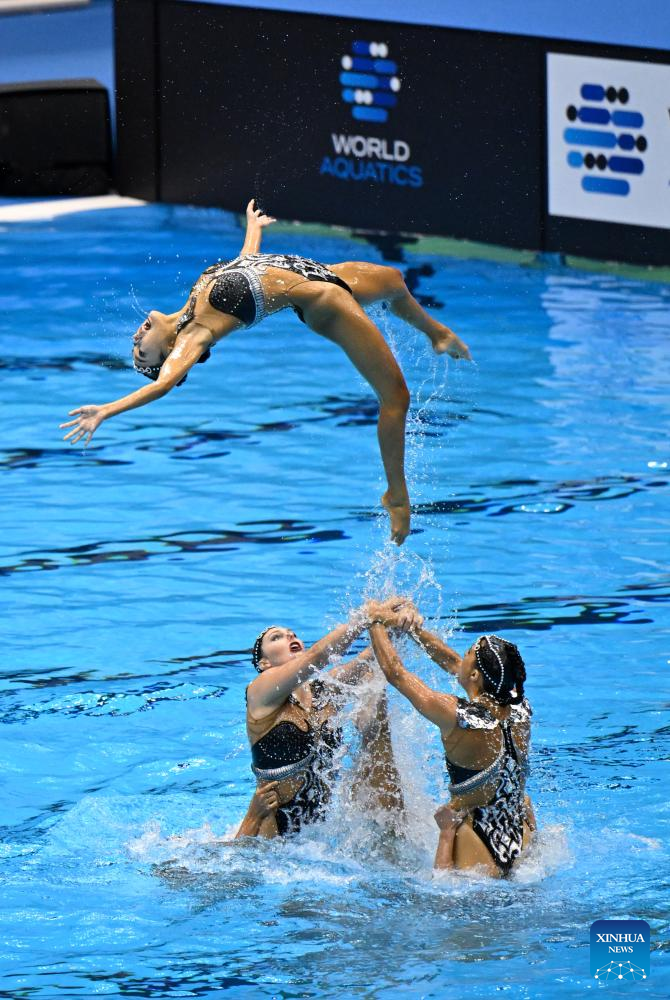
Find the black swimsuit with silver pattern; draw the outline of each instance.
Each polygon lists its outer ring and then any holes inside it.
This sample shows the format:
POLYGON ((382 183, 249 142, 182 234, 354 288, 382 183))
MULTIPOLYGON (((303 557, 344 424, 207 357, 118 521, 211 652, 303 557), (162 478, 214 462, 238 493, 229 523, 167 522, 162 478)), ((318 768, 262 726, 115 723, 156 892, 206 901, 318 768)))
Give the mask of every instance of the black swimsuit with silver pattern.
MULTIPOLYGON (((342 730, 327 720, 318 729, 311 726, 305 731, 291 721, 284 720, 277 724, 251 746, 252 768, 258 782, 285 780, 300 774, 302 781, 301 787, 291 800, 281 805, 275 813, 279 835, 283 836, 299 832, 303 826, 323 819, 326 805, 330 798, 330 789, 333 779, 333 757, 342 740, 342 730)), ((322 682, 316 680, 311 682, 313 697, 320 700, 325 696, 325 688, 322 682)), ((298 702, 292 698, 291 702, 300 707, 298 702)))
MULTIPOLYGON (((219 311, 237 318, 248 328, 260 322, 268 314, 261 277, 269 267, 279 268, 297 274, 307 281, 317 281, 335 284, 352 294, 350 287, 323 264, 297 255, 263 254, 247 254, 230 261, 216 264, 206 269, 193 287, 187 308, 177 322, 177 334, 194 318, 197 294, 204 288, 211 284, 208 298, 209 304, 219 311)), ((304 322, 301 309, 292 306, 300 319, 304 322)))
POLYGON ((505 720, 496 719, 484 706, 458 699, 457 722, 460 728, 494 730, 500 728, 503 745, 496 760, 487 768, 479 771, 471 771, 445 759, 451 782, 449 790, 453 796, 470 794, 496 780, 495 793, 486 806, 472 808, 472 827, 490 852, 496 864, 503 874, 508 874, 521 852, 523 844, 523 825, 525 817, 525 783, 529 771, 528 754, 515 744, 511 726, 530 722, 532 710, 527 700, 510 706, 510 716, 505 720))

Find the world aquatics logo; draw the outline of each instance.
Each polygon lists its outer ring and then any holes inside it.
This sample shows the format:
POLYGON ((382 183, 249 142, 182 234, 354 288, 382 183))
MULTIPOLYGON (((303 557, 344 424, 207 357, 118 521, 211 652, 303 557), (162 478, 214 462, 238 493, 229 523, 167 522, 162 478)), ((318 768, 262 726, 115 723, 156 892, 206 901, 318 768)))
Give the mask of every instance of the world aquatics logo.
MULTIPOLYGON (((411 154, 409 143, 402 139, 347 133, 331 133, 332 155, 324 156, 319 173, 345 181, 365 181, 402 187, 419 188, 423 186, 423 172, 420 166, 410 162, 411 154)), ((397 63, 389 57, 389 46, 384 42, 356 40, 351 43, 350 52, 341 57, 339 79, 342 100, 356 122, 384 125, 388 122, 391 111, 398 103, 398 96, 402 85, 397 63)))
POLYGON ((648 147, 648 140, 641 131, 645 125, 643 113, 627 108, 630 97, 627 87, 604 86, 597 83, 583 83, 580 90, 581 104, 570 104, 565 111, 570 125, 564 129, 563 137, 567 145, 573 147, 567 154, 567 163, 572 168, 585 171, 581 177, 581 187, 586 193, 625 197, 631 192, 631 181, 627 178, 641 175, 644 171, 643 155, 648 147))
POLYGON ((385 42, 352 41, 350 54, 342 55, 339 80, 342 87, 341 95, 344 102, 351 106, 351 115, 355 120, 360 121, 385 123, 388 119, 390 110, 397 105, 397 95, 401 88, 401 83, 396 62, 388 58, 389 50, 385 42))

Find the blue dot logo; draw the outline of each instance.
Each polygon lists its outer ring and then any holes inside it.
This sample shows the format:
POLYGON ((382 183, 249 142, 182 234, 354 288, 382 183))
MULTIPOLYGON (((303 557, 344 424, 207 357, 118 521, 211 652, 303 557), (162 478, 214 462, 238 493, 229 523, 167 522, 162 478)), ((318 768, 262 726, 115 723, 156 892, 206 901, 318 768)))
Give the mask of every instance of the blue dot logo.
POLYGON ((649 143, 643 133, 644 117, 641 112, 628 109, 630 94, 625 86, 618 87, 596 83, 583 83, 580 89, 580 101, 566 107, 568 125, 562 133, 566 144, 571 147, 567 154, 567 163, 572 168, 582 171, 581 188, 588 193, 624 197, 630 194, 632 178, 644 172, 644 156, 649 143))
POLYGON ((352 117, 358 121, 385 123, 388 119, 390 110, 396 106, 401 85, 397 63, 389 57, 389 48, 385 42, 367 41, 353 41, 350 47, 350 52, 342 56, 339 81, 342 87, 342 100, 350 107, 352 117))

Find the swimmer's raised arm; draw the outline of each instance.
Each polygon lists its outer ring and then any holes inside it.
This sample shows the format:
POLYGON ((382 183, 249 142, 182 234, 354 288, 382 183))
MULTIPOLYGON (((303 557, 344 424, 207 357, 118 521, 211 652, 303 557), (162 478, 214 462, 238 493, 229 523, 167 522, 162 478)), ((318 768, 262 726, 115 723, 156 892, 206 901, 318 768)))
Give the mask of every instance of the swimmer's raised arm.
POLYGON ((84 436, 86 447, 100 424, 105 420, 119 414, 145 405, 163 397, 182 380, 204 352, 211 346, 213 339, 211 332, 203 327, 194 327, 189 332, 179 336, 172 351, 162 365, 157 380, 117 400, 101 405, 88 405, 76 408, 68 412, 76 419, 61 424, 60 429, 73 427, 64 437, 65 440, 71 439, 70 443, 75 444, 84 436))
MULTIPOLYGON (((362 611, 370 622, 378 622, 390 628, 403 632, 422 624, 423 619, 413 604, 404 597, 393 596, 383 601, 368 600, 364 605, 362 611)), ((369 645, 352 660, 336 667, 329 671, 329 676, 340 683, 349 684, 358 684, 371 673, 374 660, 374 652, 369 645)))
POLYGON ((262 229, 276 221, 276 219, 268 216, 259 209, 255 209, 255 201, 253 198, 248 204, 246 210, 246 215, 247 225, 244 244, 241 250, 240 256, 258 253, 261 245, 262 229))
POLYGON ((438 726, 444 736, 450 735, 457 723, 457 697, 434 691, 419 678, 405 668, 389 637, 385 627, 380 624, 373 624, 369 630, 373 648, 378 662, 389 683, 394 687, 426 718, 438 726))
POLYGON ((435 634, 421 626, 409 629, 409 635, 423 648, 433 661, 445 671, 455 675, 458 671, 462 661, 462 657, 435 634))
POLYGON ((374 660, 374 654, 371 646, 367 646, 357 657, 328 671, 328 675, 338 683, 353 685, 359 683, 369 675, 371 674, 374 660))
POLYGON ((351 617, 349 621, 338 626, 308 649, 304 650, 293 657, 283 665, 264 670, 251 683, 247 689, 247 701, 250 713, 257 717, 261 713, 282 705, 294 690, 312 677, 327 664, 331 656, 344 653, 355 639, 369 626, 370 621, 363 609, 359 609, 351 617))
MULTIPOLYGON (((348 622, 338 626, 308 649, 302 650, 281 666, 265 669, 253 680, 247 689, 247 701, 250 713, 258 718, 283 704, 295 688, 303 684, 326 665, 332 656, 344 653, 358 636, 371 625, 380 610, 403 604, 403 598, 393 597, 384 602, 369 602, 353 612, 348 622)), ((272 633, 268 630, 267 636, 272 642, 272 633)))

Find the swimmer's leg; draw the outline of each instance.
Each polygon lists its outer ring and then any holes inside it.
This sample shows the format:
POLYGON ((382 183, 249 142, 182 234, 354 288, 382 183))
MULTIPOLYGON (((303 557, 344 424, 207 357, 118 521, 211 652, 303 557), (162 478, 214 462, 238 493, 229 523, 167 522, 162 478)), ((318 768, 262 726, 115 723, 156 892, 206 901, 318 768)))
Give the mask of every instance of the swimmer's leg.
POLYGON ((537 824, 535 815, 530 796, 526 795, 524 796, 525 820, 524 827, 527 827, 530 835, 536 832, 537 828, 537 824))
POLYGON ((435 814, 435 819, 440 829, 440 833, 434 863, 435 870, 454 869, 465 870, 473 868, 483 869, 489 876, 499 878, 501 873, 487 848, 468 823, 464 822, 464 814, 446 805, 439 808, 435 814))
POLYGON ((404 802, 400 782, 400 778, 393 754, 386 691, 371 705, 365 707, 359 712, 356 722, 362 737, 361 753, 354 784, 354 795, 359 798, 365 798, 371 808, 400 814, 404 809, 404 802))
POLYGON ((454 334, 447 326, 436 321, 424 310, 412 295, 406 285, 401 271, 394 267, 378 265, 365 262, 346 262, 330 266, 330 270, 347 283, 352 290, 357 302, 363 306, 372 304, 378 301, 387 301, 392 312, 420 331, 427 335, 436 353, 448 353, 452 358, 471 360, 468 346, 454 334))
POLYGON ((490 877, 501 878, 501 872, 486 846, 468 823, 463 822, 458 828, 454 840, 453 854, 454 868, 464 870, 475 868, 483 869, 490 877))
POLYGON ((348 292, 336 285, 313 282, 303 282, 291 290, 291 303, 299 306, 303 313, 305 321, 311 329, 338 344, 374 390, 379 400, 378 435, 380 451, 389 487, 381 499, 390 516, 392 540, 401 545, 410 531, 410 506, 404 470, 405 432, 406 417, 409 406, 409 393, 402 373, 390 349, 380 332, 348 292))

